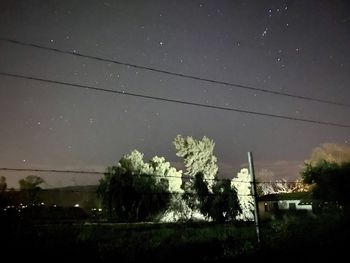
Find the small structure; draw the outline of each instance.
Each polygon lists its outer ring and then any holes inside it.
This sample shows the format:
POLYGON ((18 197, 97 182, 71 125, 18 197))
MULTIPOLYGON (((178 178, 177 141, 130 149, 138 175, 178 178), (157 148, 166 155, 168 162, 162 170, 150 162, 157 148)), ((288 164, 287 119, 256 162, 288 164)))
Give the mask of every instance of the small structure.
POLYGON ((287 193, 271 194, 263 196, 259 198, 258 204, 260 219, 263 220, 273 219, 277 216, 283 214, 295 214, 302 213, 310 215, 313 215, 312 192, 295 192, 293 193, 287 193))

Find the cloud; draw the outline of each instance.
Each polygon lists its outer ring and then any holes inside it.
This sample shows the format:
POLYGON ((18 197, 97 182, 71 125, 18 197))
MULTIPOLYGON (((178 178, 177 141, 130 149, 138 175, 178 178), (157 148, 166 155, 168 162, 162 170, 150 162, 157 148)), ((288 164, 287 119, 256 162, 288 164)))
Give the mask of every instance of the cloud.
POLYGON ((315 148, 314 148, 309 159, 305 161, 314 165, 324 160, 331 162, 341 163, 346 161, 350 161, 350 147, 346 145, 342 145, 334 143, 325 143, 320 146, 315 148))

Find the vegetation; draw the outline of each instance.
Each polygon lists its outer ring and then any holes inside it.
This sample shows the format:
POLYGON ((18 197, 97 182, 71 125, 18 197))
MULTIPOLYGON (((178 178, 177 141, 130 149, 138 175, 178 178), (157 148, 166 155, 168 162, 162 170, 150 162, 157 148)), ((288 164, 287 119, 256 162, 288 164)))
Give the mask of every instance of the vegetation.
POLYGON ((203 178, 208 186, 210 193, 211 191, 213 182, 216 177, 218 169, 217 163, 217 159, 213 153, 215 145, 213 141, 208 138, 204 136, 201 140, 196 140, 189 136, 188 137, 184 137, 180 135, 177 135, 173 142, 176 150, 176 155, 183 158, 186 169, 186 175, 193 178, 196 174, 201 173, 203 174, 203 178))
POLYGON ((32 175, 30 175, 23 179, 19 180, 19 185, 21 190, 36 190, 41 189, 40 184, 44 183, 44 181, 41 177, 32 175))
POLYGON ((42 190, 41 189, 40 184, 44 183, 44 181, 41 177, 32 175, 31 175, 29 176, 28 176, 23 179, 19 180, 20 190, 26 192, 27 198, 25 199, 29 200, 29 203, 34 204, 32 203, 37 203, 39 202, 38 195, 38 191, 42 190))
POLYGON ((6 190, 7 188, 6 177, 2 176, 0 178, 0 190, 1 192, 6 190))
POLYGON ((240 213, 237 215, 236 219, 246 221, 250 221, 254 220, 254 201, 253 197, 251 193, 251 183, 252 179, 249 173, 248 169, 244 168, 237 174, 237 177, 233 178, 231 182, 232 187, 237 191, 238 198, 239 202, 239 205, 241 209, 240 213))
POLYGON ((157 163, 159 164, 163 162, 152 162, 146 165, 143 161, 143 155, 139 152, 135 150, 130 154, 122 157, 116 166, 108 167, 108 170, 100 181, 98 193, 102 200, 103 207, 109 220, 120 222, 133 222, 150 220, 162 212, 164 212, 170 203, 171 197, 169 190, 169 182, 166 177, 170 171, 177 172, 172 169, 164 170, 163 178, 155 176, 154 171, 159 171, 157 163))
POLYGON ((240 210, 239 204, 236 191, 232 189, 230 184, 230 180, 216 180, 213 185, 212 189, 212 193, 209 192, 208 186, 204 179, 203 174, 199 173, 195 176, 194 184, 193 185, 194 191, 198 197, 199 203, 199 208, 200 212, 208 218, 218 222, 233 221, 236 217, 240 210))
POLYGON ((240 211, 237 195, 229 180, 218 180, 216 176, 217 171, 216 158, 213 154, 214 142, 205 137, 200 142, 190 137, 184 138, 179 134, 174 140, 174 144, 177 151, 177 155, 183 157, 186 165, 186 174, 190 177, 182 181, 182 172, 175 169, 162 157, 155 157, 148 163, 143 162, 143 154, 135 150, 121 158, 116 166, 108 167, 104 177, 100 181, 98 192, 108 219, 113 221, 122 222, 155 221, 159 220, 165 222, 196 220, 211 220, 222 222, 235 219, 240 211))
MULTIPOLYGON (((149 162, 143 162, 143 155, 136 150, 122 157, 116 165, 109 167, 100 182, 98 190, 104 209, 109 220, 122 223, 106 224, 96 220, 94 213, 90 214, 78 207, 48 207, 37 205, 5 206, 0 202, 0 219, 5 227, 0 238, 4 250, 11 254, 21 250, 23 255, 34 255, 31 251, 41 251, 51 256, 59 251, 63 251, 58 257, 65 259, 85 259, 110 262, 115 260, 124 261, 132 261, 149 260, 156 261, 192 259, 198 261, 225 261, 268 258, 272 255, 280 260, 284 256, 299 258, 301 253, 314 260, 315 252, 322 257, 340 255, 344 255, 347 250, 347 239, 350 234, 349 221, 349 214, 343 213, 349 206, 350 198, 347 190, 350 186, 349 182, 350 163, 339 163, 324 161, 317 163, 307 163, 302 174, 303 182, 298 189, 306 189, 303 184, 312 184, 313 197, 321 200, 320 204, 333 203, 336 210, 324 209, 322 213, 306 217, 304 213, 299 214, 295 211, 288 211, 286 216, 278 217, 261 225, 261 244, 257 244, 254 224, 250 222, 236 222, 237 218, 249 221, 252 211, 252 199, 250 195, 251 179, 247 169, 242 170, 233 180, 218 180, 215 170, 216 160, 213 155, 214 143, 207 138, 205 144, 190 138, 178 137, 179 149, 185 161, 188 178, 187 183, 182 184, 182 172, 178 171, 161 157, 154 156, 149 162), (191 222, 192 216, 197 210, 207 221, 191 222), (200 160, 190 154, 206 151, 200 160), (200 164, 206 157, 209 165, 200 170, 200 164), (154 221, 168 221, 175 223, 157 223, 154 221), (179 222, 182 217, 186 222, 179 222)), ((43 181, 40 177, 29 176, 20 183, 22 190, 35 193, 43 181)), ((298 199, 311 197, 305 193, 288 193, 298 199)), ((0 196, 9 197, 11 193, 3 190, 0 196)), ((6 184, 6 180, 0 177, 0 183, 6 184)), ((286 194, 280 194, 279 199, 284 198, 286 194)))
POLYGON ((346 214, 350 214, 350 191, 349 193, 350 185, 350 162, 339 163, 333 162, 323 161, 313 165, 310 163, 306 163, 304 169, 301 174, 304 182, 313 185, 312 189, 313 197, 316 201, 314 205, 315 211, 321 211, 343 207, 346 214))

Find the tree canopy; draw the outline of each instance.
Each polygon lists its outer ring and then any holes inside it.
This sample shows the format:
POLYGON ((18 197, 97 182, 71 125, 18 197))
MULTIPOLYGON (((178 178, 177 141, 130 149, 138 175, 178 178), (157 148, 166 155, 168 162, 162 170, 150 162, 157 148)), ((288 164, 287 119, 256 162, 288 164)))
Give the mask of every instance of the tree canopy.
POLYGON ((198 197, 199 202, 198 206, 202 214, 211 219, 218 222, 222 222, 231 220, 235 220, 237 215, 241 212, 236 192, 234 188, 231 189, 230 180, 226 179, 216 179, 213 185, 212 189, 212 193, 209 192, 208 186, 206 182, 204 181, 204 177, 202 173, 198 173, 195 177, 195 180, 193 186, 194 190, 198 197))
POLYGON ((312 189, 314 198, 325 201, 337 202, 341 205, 350 206, 350 162, 346 162, 340 163, 326 161, 322 161, 316 164, 305 163, 305 167, 301 174, 304 182, 308 184, 314 184, 312 189))
POLYGON ((40 184, 44 183, 44 181, 41 177, 33 175, 30 175, 24 178, 25 179, 20 179, 19 182, 20 190, 36 190, 41 189, 40 184))
POLYGON ((181 171, 178 171, 161 157, 155 157, 148 163, 144 163, 143 158, 143 154, 135 150, 129 154, 125 155, 121 158, 116 166, 108 167, 104 177, 100 181, 98 192, 102 199, 102 203, 107 212, 107 215, 110 220, 121 222, 132 222, 149 220, 156 216, 160 213, 165 211, 168 206, 171 199, 171 192, 181 191, 179 180, 181 181, 181 171))
POLYGON ((213 150, 214 152, 215 143, 211 140, 205 136, 200 140, 193 139, 191 136, 184 137, 181 135, 177 135, 173 142, 176 150, 176 155, 183 158, 186 169, 185 174, 189 176, 194 178, 196 174, 200 173, 204 175, 203 176, 204 180, 208 186, 210 193, 212 190, 212 186, 218 170, 217 159, 214 155, 213 150))

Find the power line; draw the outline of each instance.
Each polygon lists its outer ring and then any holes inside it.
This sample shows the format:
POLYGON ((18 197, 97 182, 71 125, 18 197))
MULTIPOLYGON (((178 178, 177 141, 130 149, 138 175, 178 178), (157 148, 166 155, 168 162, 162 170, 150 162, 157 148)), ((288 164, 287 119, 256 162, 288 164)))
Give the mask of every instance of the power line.
POLYGON ((122 95, 147 99, 162 101, 187 105, 200 107, 220 110, 231 111, 235 112, 268 117, 304 122, 323 125, 338 127, 346 128, 350 128, 350 125, 316 120, 310 119, 299 118, 281 115, 265 113, 256 111, 250 111, 237 108, 224 107, 193 102, 155 96, 145 95, 123 91, 113 90, 91 86, 66 82, 35 77, 16 74, 3 72, 0 72, 0 76, 1 75, 9 77, 18 78, 43 82, 56 84, 65 85, 88 90, 92 90, 102 92, 112 93, 122 95))
POLYGON ((0 41, 26 46, 37 48, 60 53, 72 55, 95 60, 112 63, 120 65, 139 69, 147 71, 155 72, 189 79, 212 83, 227 86, 248 90, 261 92, 275 95, 288 97, 310 101, 318 102, 328 104, 335 105, 343 107, 350 107, 350 104, 339 102, 321 99, 306 96, 298 95, 277 91, 254 87, 230 82, 222 81, 200 77, 194 76, 192 75, 174 72, 150 67, 138 65, 131 63, 124 62, 117 60, 99 57, 85 54, 75 51, 70 51, 57 48, 49 47, 41 45, 17 40, 8 38, 0 38, 0 41))
POLYGON ((98 171, 91 171, 73 170, 68 170, 50 169, 44 169, 26 168, 12 168, 2 167, 4 168, 0 168, 0 171, 10 171, 29 172, 44 172, 63 173, 67 173, 86 174, 104 174, 104 172, 98 171))
MULTIPOLYGON (((86 174, 99 174, 103 175, 107 173, 108 173, 108 171, 104 172, 98 171, 93 171, 73 170, 69 170, 49 169, 45 169, 25 168, 12 168, 2 167, 1 169, 0 167, 0 171, 9 171, 30 172, 44 172, 61 173, 65 173, 86 174)), ((194 177, 188 176, 167 176, 153 175, 151 176, 162 178, 170 178, 187 179, 191 180, 195 178, 194 177)), ((229 179, 222 178, 218 179, 219 178, 212 179, 208 178, 210 179, 204 179, 211 181, 211 180, 215 181, 216 179, 217 181, 224 180, 231 180, 229 179)), ((150 175, 144 174, 140 174, 140 176, 148 176, 150 175)), ((238 182, 247 183, 251 183, 249 182, 244 182, 240 181, 238 182)), ((138 174, 133 175, 137 177, 138 174)))
MULTIPOLYGON (((85 174, 98 174, 103 175, 107 173, 108 173, 108 171, 104 172, 100 171, 94 171, 74 170, 70 170, 50 169, 28 168, 18 168, 0 167, 0 171, 8 171, 29 172, 45 172, 60 173, 64 173, 85 174)), ((257 184, 284 184, 301 183, 297 181, 278 181, 274 182, 268 181, 258 181, 257 184)), ((231 182, 240 183, 247 183, 251 184, 253 182, 249 181, 246 181, 238 180, 227 178, 218 178, 212 179, 208 178, 210 179, 204 179, 207 180, 219 181, 230 180, 231 182)), ((168 178, 189 179, 193 181, 194 177, 188 176, 167 176, 153 175, 151 176, 162 178, 168 178)), ((141 176, 149 176, 147 175, 142 175, 141 173, 141 176)))

